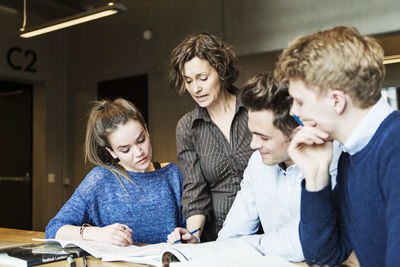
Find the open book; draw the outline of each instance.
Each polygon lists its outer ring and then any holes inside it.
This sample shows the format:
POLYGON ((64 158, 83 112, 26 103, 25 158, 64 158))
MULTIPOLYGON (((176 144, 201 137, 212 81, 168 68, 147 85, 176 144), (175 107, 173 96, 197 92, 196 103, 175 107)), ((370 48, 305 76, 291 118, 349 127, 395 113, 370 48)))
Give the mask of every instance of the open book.
POLYGON ((63 248, 79 247, 84 250, 88 253, 97 258, 102 258, 109 255, 119 255, 123 256, 128 255, 146 254, 146 251, 139 246, 132 245, 124 247, 107 243, 93 241, 79 240, 72 240, 50 239, 32 239, 35 241, 44 241, 47 243, 58 243, 63 248))
POLYGON ((198 244, 172 244, 163 243, 141 246, 132 245, 125 247, 104 243, 90 241, 76 240, 72 241, 51 239, 35 239, 36 241, 59 242, 63 247, 78 246, 96 258, 100 258, 104 261, 122 261, 145 264, 160 267, 165 263, 178 264, 177 266, 200 266, 195 264, 203 264, 202 266, 210 266, 217 262, 221 266, 249 266, 246 262, 250 263, 250 267, 259 265, 266 266, 277 266, 288 267, 293 265, 279 258, 262 256, 259 252, 245 242, 239 239, 231 239, 209 242, 198 244), (190 265, 183 265, 185 263, 190 265))
POLYGON ((215 241, 198 244, 165 244, 161 246, 161 244, 151 245, 145 247, 149 252, 154 245, 155 250, 163 250, 154 254, 119 257, 118 255, 110 255, 101 259, 104 261, 116 261, 120 260, 129 262, 149 264, 155 266, 161 266, 168 263, 172 266, 224 266, 229 267, 250 266, 293 267, 294 265, 280 258, 276 257, 263 256, 256 250, 245 242, 239 239, 226 239, 228 240, 215 241))
POLYGON ((168 265, 171 267, 205 267, 203 266, 212 267, 244 267, 251 266, 260 267, 258 266, 267 267, 297 267, 294 264, 287 262, 282 259, 278 257, 270 256, 254 256, 256 257, 240 258, 225 259, 207 260, 196 260, 185 262, 173 262, 168 265))

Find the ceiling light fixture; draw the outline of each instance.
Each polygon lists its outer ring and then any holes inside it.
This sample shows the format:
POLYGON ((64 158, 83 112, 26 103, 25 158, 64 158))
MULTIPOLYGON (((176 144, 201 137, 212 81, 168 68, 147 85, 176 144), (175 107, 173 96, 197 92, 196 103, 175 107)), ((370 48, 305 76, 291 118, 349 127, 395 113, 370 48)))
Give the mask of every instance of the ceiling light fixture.
POLYGON ((127 10, 125 6, 119 3, 111 3, 106 6, 89 10, 85 12, 79 13, 75 15, 64 18, 42 25, 29 29, 25 30, 25 24, 21 29, 19 36, 23 38, 28 38, 54 31, 79 24, 97 19, 115 14, 120 11, 125 11, 127 10))
POLYGON ((386 56, 385 55, 384 60, 383 64, 387 64, 400 63, 400 55, 394 55, 390 56, 386 56))

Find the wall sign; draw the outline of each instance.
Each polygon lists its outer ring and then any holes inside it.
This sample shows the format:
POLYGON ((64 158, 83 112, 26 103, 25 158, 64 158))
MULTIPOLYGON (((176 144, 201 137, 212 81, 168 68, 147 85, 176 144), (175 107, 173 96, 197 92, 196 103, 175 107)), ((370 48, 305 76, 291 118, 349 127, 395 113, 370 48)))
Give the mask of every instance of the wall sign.
POLYGON ((37 72, 35 65, 37 58, 36 53, 32 50, 28 49, 24 50, 18 47, 13 47, 8 50, 7 55, 7 62, 10 67, 15 70, 21 71, 32 72, 37 72))

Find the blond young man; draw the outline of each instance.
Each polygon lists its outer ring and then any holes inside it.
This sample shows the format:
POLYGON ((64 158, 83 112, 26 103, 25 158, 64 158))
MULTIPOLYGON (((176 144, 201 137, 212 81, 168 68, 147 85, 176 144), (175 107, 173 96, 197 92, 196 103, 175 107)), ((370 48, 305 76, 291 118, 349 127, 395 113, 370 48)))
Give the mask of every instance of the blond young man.
POLYGON ((281 80, 289 81, 289 92, 293 99, 292 114, 299 116, 305 125, 297 132, 288 148, 289 156, 305 175, 305 180, 302 184, 300 238, 307 263, 335 265, 343 261, 353 249, 362 266, 397 266, 400 262, 400 160, 400 112, 392 110, 388 104, 381 98, 381 86, 384 79, 383 50, 375 39, 361 36, 356 29, 347 27, 335 27, 335 28, 298 38, 283 52, 278 62, 275 74, 281 80), (328 168, 332 153, 331 139, 338 140, 346 153, 342 153, 339 162, 336 189, 331 190, 328 168))

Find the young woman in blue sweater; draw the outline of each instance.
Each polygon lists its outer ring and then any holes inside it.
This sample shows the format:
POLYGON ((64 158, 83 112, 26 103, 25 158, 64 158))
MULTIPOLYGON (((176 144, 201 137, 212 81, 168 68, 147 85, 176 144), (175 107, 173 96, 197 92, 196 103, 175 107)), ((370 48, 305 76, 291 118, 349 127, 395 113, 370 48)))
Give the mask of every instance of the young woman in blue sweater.
POLYGON ((113 101, 96 101, 90 112, 86 133, 85 148, 85 156, 88 161, 96 166, 88 174, 67 202, 50 222, 46 228, 46 238, 69 239, 80 239, 106 242, 124 246, 137 242, 144 243, 152 243, 165 242, 168 234, 176 227, 185 227, 185 220, 182 214, 180 201, 182 193, 182 176, 177 166, 172 163, 160 164, 152 161, 152 150, 149 133, 143 117, 133 104, 123 99, 117 99, 113 101))

